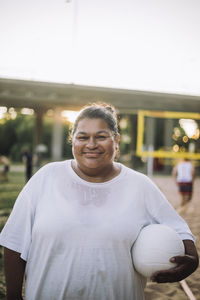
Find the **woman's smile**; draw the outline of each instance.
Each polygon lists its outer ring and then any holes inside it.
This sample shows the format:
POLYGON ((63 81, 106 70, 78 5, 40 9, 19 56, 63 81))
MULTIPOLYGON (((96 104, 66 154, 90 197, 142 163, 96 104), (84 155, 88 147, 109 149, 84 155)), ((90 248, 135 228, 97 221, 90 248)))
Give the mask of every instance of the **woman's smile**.
POLYGON ((83 152, 83 156, 84 155, 88 158, 97 158, 103 154, 103 152, 98 152, 86 151, 88 152, 83 152))

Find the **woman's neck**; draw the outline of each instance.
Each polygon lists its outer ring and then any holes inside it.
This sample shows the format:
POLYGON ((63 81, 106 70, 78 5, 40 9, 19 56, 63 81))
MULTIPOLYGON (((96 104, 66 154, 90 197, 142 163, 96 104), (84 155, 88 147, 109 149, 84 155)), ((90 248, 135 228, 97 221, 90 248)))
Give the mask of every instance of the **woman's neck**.
POLYGON ((119 165, 114 162, 111 164, 102 169, 102 168, 95 169, 81 168, 76 161, 77 160, 72 160, 72 168, 79 177, 89 182, 98 183, 100 183, 108 181, 112 179, 118 175, 120 173, 121 169, 120 165, 119 165))

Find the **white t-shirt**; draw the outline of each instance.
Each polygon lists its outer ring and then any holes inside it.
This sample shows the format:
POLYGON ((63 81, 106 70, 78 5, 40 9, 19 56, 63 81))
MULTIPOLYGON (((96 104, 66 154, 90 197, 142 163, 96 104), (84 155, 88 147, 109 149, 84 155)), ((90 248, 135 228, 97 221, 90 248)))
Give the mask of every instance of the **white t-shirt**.
POLYGON ((29 181, 20 194, 12 212, 0 236, 0 244, 20 253, 22 258, 27 261, 26 268, 26 300, 144 300, 144 288, 147 280, 135 271, 131 257, 131 248, 142 227, 152 223, 163 223, 175 229, 180 235, 182 239, 194 239, 187 225, 171 206, 157 187, 145 176, 122 165, 120 174, 108 182, 102 183, 91 183, 83 180, 71 169, 71 160, 62 162, 50 163, 39 170, 29 181))
POLYGON ((182 162, 177 165, 177 182, 192 182, 192 171, 193 167, 191 163, 192 162, 190 162, 184 161, 186 162, 182 162))

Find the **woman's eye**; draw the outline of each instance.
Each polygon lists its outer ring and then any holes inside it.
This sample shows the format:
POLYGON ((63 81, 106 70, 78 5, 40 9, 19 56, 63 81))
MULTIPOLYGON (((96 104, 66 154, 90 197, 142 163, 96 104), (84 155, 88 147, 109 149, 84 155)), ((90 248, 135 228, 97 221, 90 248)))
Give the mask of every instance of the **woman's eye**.
POLYGON ((78 137, 78 140, 86 140, 88 138, 85 136, 82 136, 78 137))
POLYGON ((107 138, 106 136, 97 136, 97 139, 103 140, 107 138))

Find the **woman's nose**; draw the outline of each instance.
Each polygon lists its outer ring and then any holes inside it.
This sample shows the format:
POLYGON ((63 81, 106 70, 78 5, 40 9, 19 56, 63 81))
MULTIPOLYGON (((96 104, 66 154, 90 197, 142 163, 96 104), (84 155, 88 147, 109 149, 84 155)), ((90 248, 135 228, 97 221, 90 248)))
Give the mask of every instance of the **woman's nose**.
POLYGON ((88 140, 87 147, 91 148, 95 148, 96 146, 96 139, 92 137, 88 140))

